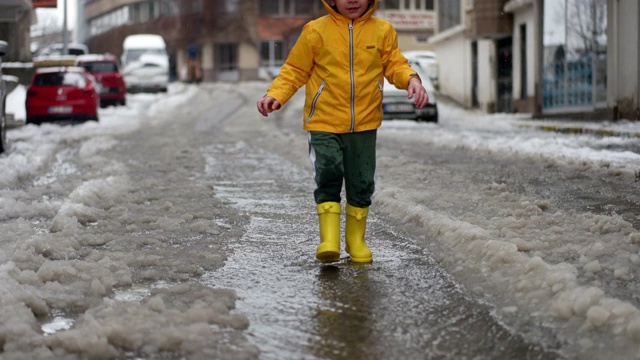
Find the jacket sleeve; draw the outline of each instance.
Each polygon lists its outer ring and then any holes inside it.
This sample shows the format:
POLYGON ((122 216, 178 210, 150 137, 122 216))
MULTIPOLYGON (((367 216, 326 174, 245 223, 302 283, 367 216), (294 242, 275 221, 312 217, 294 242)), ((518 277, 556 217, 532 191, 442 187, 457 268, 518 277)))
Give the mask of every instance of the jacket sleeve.
POLYGON ((394 28, 389 24, 387 31, 385 32, 384 43, 384 48, 382 60, 384 75, 390 83, 394 85, 396 88, 406 90, 408 87, 408 82, 412 76, 418 76, 416 71, 411 68, 407 60, 399 49, 398 44, 397 34, 394 28))
POLYGON ((291 50, 285 63, 267 91, 267 95, 274 98, 283 105, 296 93, 299 88, 306 84, 310 77, 313 66, 314 60, 313 31, 308 24, 304 26, 300 36, 291 50))

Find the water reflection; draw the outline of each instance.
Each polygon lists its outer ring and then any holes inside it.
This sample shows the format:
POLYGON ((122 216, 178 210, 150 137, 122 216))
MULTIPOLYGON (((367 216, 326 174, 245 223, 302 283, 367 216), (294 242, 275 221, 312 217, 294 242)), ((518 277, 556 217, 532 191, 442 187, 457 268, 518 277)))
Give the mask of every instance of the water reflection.
POLYGON ((369 264, 356 264, 348 271, 337 266, 330 265, 320 267, 317 278, 316 286, 314 290, 317 297, 321 300, 312 319, 314 332, 319 335, 318 339, 312 346, 314 354, 320 358, 339 358, 348 359, 371 358, 367 353, 368 344, 373 341, 373 315, 371 302, 375 300, 375 296, 361 296, 365 294, 372 294, 372 288, 368 275, 369 264))

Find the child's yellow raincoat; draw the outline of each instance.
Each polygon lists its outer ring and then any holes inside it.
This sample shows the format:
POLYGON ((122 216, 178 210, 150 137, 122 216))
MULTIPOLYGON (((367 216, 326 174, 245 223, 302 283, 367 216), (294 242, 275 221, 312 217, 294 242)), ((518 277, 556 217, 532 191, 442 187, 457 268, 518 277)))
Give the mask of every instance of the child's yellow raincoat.
POLYGON ((306 99, 304 109, 304 130, 309 131, 321 131, 335 133, 357 132, 376 129, 380 126, 383 117, 382 102, 383 76, 399 89, 407 89, 410 76, 417 76, 398 48, 397 35, 391 24, 384 20, 373 17, 379 0, 375 0, 361 17, 353 20, 344 17, 323 0, 323 4, 330 14, 305 24, 300 37, 291 51, 277 78, 273 82, 267 93, 283 105, 295 94, 298 89, 306 84, 306 99))

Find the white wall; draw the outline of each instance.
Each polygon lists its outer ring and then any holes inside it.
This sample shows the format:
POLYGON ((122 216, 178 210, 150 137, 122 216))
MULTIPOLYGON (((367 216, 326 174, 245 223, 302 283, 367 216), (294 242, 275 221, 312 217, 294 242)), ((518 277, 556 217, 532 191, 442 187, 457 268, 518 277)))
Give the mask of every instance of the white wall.
POLYGON ((533 6, 528 7, 520 7, 514 14, 513 47, 513 99, 520 99, 522 83, 521 82, 521 55, 520 51, 521 45, 521 33, 521 25, 526 25, 526 62, 527 79, 526 97, 533 97, 535 94, 535 83, 539 81, 536 77, 535 63, 536 55, 535 49, 536 47, 536 31, 537 33, 536 25, 535 12, 533 6))
POLYGON ((607 71, 608 79, 607 100, 609 108, 618 106, 621 111, 626 112, 639 108, 640 76, 640 48, 640 30, 638 20, 640 13, 640 6, 638 0, 608 0, 608 22, 609 26, 607 34, 608 38, 608 56, 607 71))
POLYGON ((471 60, 470 41, 465 38, 464 27, 458 27, 444 32, 432 37, 430 41, 438 57, 439 75, 439 90, 442 94, 450 97, 463 105, 471 107, 471 60))
POLYGON ((484 40, 480 39, 477 41, 478 63, 478 91, 477 95, 480 108, 485 111, 490 112, 495 112, 497 86, 496 77, 497 68, 496 59, 496 48, 495 41, 491 40, 484 40))

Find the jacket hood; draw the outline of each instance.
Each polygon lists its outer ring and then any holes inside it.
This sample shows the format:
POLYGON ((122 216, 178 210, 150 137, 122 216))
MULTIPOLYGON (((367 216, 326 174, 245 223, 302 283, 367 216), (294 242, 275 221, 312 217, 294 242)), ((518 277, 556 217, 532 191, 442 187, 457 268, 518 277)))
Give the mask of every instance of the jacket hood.
MULTIPOLYGON (((349 19, 339 13, 335 7, 328 4, 327 0, 321 0, 326 9, 329 13, 332 18, 343 21, 348 21, 349 19)), ((359 19, 366 19, 372 16, 377 8, 378 4, 378 0, 374 0, 369 6, 368 8, 362 15, 359 19)))

